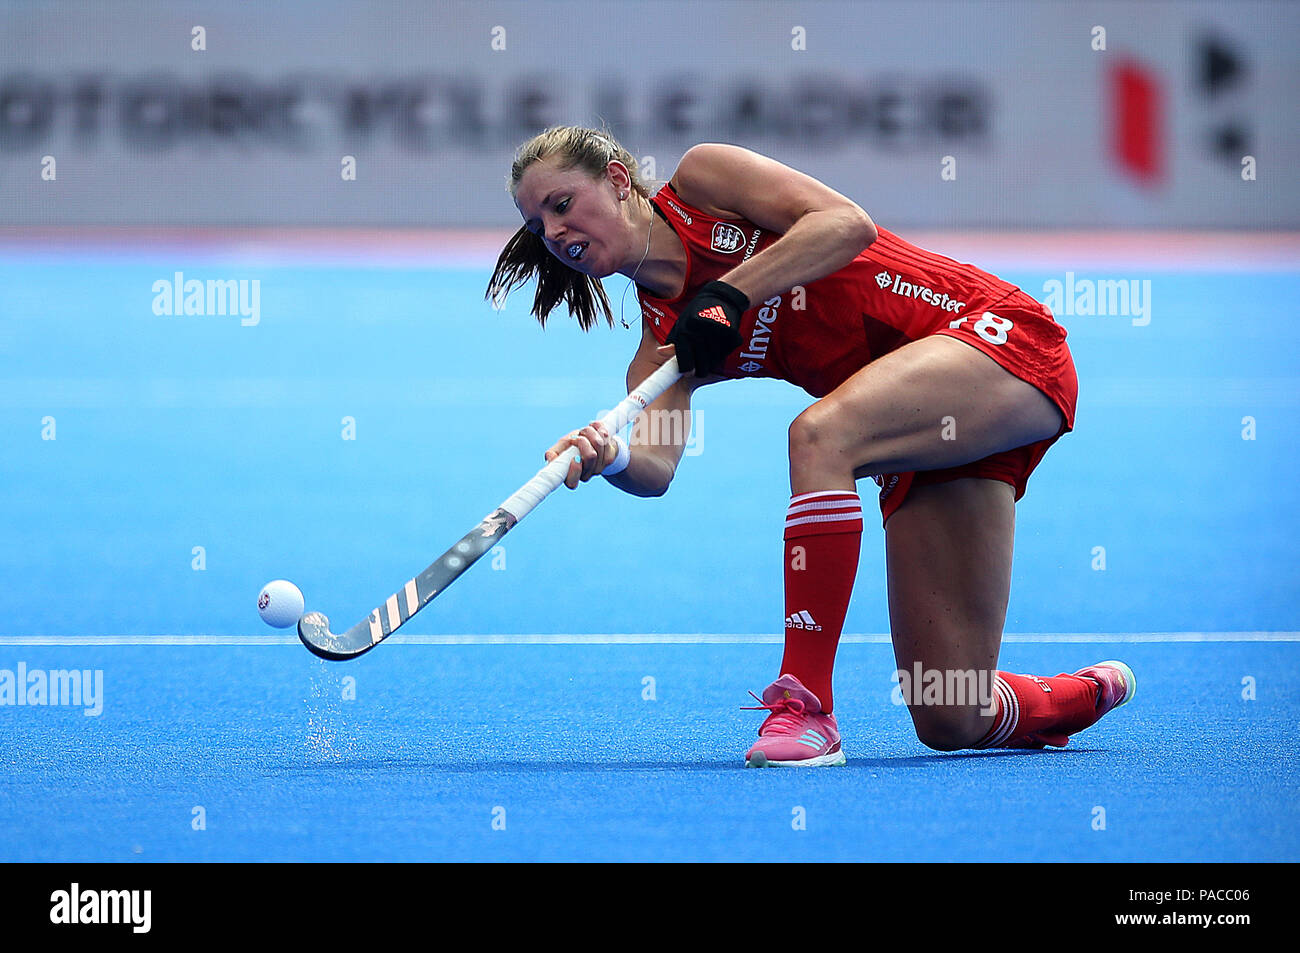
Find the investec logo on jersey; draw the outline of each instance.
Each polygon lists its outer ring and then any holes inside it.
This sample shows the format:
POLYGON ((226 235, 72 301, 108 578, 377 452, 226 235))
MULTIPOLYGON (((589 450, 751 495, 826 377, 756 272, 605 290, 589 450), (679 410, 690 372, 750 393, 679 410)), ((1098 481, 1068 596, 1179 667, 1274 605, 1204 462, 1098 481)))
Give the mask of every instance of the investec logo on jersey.
POLYGON ((736 226, 723 222, 718 222, 713 225, 711 245, 713 250, 730 254, 745 246, 745 237, 743 231, 736 226))
POLYGON ((762 370, 773 333, 773 327, 778 317, 782 298, 778 295, 766 300, 758 312, 748 345, 747 350, 741 352, 740 357, 746 361, 738 366, 743 373, 752 374, 762 370))
POLYGON ((877 284, 883 290, 889 290, 903 297, 919 298, 927 303, 946 311, 957 312, 966 306, 966 302, 953 300, 947 293, 938 293, 926 286, 903 280, 901 275, 892 275, 885 270, 876 275, 877 284))

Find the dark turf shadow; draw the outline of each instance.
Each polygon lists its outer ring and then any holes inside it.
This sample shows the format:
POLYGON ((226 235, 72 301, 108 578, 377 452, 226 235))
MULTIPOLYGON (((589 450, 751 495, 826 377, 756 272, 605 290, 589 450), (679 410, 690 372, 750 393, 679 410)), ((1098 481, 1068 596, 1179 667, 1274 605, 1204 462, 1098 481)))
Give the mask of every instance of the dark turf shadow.
MULTIPOLYGON (((497 772, 519 774, 710 772, 746 771, 744 763, 734 758, 706 761, 678 762, 654 761, 569 761, 565 762, 508 760, 460 761, 441 762, 425 759, 382 759, 323 761, 309 764, 280 766, 262 771, 268 776, 318 773, 331 770, 342 772, 366 771, 393 772, 425 771, 436 774, 471 775, 497 772)), ((1026 757, 1056 757, 1086 754, 1103 753, 1102 749, 1069 748, 1049 751, 1017 749, 1013 750, 971 751, 885 758, 850 757, 846 765, 833 769, 836 773, 870 769, 877 770, 928 767, 956 761, 1026 757)), ((798 769, 776 770, 783 775, 798 769)))
POLYGON ((263 771, 267 776, 296 774, 317 773, 325 769, 341 771, 409 771, 416 770, 447 774, 475 774, 497 772, 515 774, 530 773, 553 774, 582 773, 644 773, 670 771, 724 771, 736 768, 744 770, 744 765, 735 763, 734 759, 700 762, 560 762, 504 760, 440 762, 415 759, 374 759, 360 760, 325 761, 303 765, 288 765, 263 771))
POLYGON ((903 767, 921 767, 938 763, 984 759, 995 760, 1006 758, 1039 757, 1056 757, 1088 754, 1105 753, 1105 749, 1067 748, 1046 750, 1026 749, 1003 749, 978 751, 936 752, 932 754, 887 758, 849 758, 849 765, 857 763, 880 768, 903 767))

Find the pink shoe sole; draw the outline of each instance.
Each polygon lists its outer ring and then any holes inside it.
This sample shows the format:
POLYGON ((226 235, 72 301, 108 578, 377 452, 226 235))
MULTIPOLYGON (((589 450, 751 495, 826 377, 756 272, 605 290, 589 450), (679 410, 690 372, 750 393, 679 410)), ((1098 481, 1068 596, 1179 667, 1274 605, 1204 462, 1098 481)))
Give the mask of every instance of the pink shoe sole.
POLYGON ((842 749, 837 749, 826 754, 806 759, 783 761, 769 760, 763 751, 754 751, 746 760, 745 768, 786 767, 805 767, 838 766, 846 764, 846 758, 842 749))

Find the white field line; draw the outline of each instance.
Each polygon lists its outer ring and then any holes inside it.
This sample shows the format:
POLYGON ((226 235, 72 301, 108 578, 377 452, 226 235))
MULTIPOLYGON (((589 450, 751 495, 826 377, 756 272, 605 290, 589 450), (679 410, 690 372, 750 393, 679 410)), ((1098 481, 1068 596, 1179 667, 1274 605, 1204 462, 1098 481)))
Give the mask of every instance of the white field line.
MULTIPOLYGON (((782 635, 742 634, 455 634, 435 636, 398 634, 392 644, 419 645, 617 645, 640 644, 780 644, 785 641, 782 635)), ((298 638, 292 635, 270 634, 263 636, 175 635, 122 635, 0 636, 0 647, 33 646, 264 646, 300 645, 298 638)), ((1004 636, 1003 643, 1158 643, 1162 644, 1266 642, 1300 642, 1300 632, 1258 632, 1178 632, 1009 634, 1004 636)), ((890 644, 889 634, 845 634, 840 644, 890 644)))

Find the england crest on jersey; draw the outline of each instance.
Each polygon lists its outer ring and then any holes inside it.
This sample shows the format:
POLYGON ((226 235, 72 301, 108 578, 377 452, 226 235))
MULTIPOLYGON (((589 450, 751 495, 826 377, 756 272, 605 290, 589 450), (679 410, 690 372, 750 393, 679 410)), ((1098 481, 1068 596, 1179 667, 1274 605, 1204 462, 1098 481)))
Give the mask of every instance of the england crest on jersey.
POLYGON ((745 235, 740 228, 724 222, 718 222, 713 226, 711 246, 713 250, 725 253, 734 253, 745 245, 745 235))

